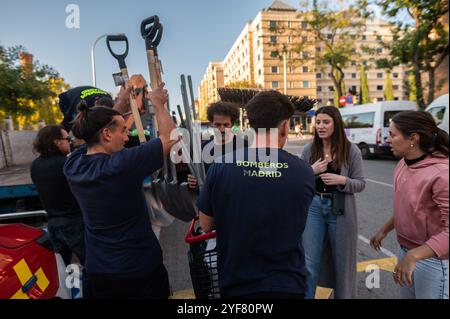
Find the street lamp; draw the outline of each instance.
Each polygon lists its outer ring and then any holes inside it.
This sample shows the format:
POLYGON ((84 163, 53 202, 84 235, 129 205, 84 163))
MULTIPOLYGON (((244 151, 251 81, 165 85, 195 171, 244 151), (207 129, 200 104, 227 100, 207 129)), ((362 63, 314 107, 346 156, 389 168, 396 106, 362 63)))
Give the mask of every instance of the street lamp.
POLYGON ((113 36, 122 36, 125 34, 121 33, 116 33, 118 34, 104 34, 98 37, 94 42, 91 47, 91 57, 92 75, 92 81, 94 88, 96 85, 96 79, 95 60, 95 53, 94 55, 95 47, 96 45, 99 40, 110 35, 113 36))

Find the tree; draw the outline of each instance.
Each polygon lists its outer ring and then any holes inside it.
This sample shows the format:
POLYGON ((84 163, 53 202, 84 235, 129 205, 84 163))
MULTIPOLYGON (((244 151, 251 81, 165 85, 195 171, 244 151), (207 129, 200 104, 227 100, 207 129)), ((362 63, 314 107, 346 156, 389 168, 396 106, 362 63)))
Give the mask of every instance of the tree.
POLYGON ((382 59, 378 59, 376 62, 376 68, 385 70, 386 76, 385 87, 385 91, 384 96, 386 101, 389 101, 394 100, 393 88, 393 84, 392 80, 391 75, 393 68, 399 64, 395 59, 388 58, 384 58, 382 59))
POLYGON ((354 40, 361 34, 365 27, 365 22, 368 17, 367 6, 366 0, 357 1, 356 5, 352 4, 344 8, 337 7, 331 8, 328 1, 311 0, 301 5, 302 8, 306 8, 307 11, 300 14, 301 19, 309 25, 308 32, 312 33, 315 42, 320 49, 320 54, 316 54, 315 58, 316 64, 319 69, 332 68, 330 73, 335 89, 335 96, 339 97, 345 95, 345 79, 344 70, 349 64, 351 60, 358 60, 360 55, 354 47, 354 40))
POLYGON ((359 99, 361 104, 365 104, 370 103, 369 89, 368 85, 366 69, 364 65, 362 64, 361 63, 360 70, 360 78, 361 86, 360 93, 360 97, 359 99))
POLYGON ((238 81, 234 82, 231 82, 224 87, 229 88, 243 89, 248 88, 258 88, 254 85, 253 85, 248 81, 238 81))
POLYGON ((423 109, 427 105, 424 94, 422 76, 423 72, 428 73, 428 95, 427 102, 430 103, 434 98, 434 92, 436 87, 435 78, 435 74, 436 70, 449 53, 448 28, 445 27, 443 19, 449 12, 449 0, 376 0, 374 2, 380 6, 386 15, 393 18, 397 18, 397 26, 396 31, 397 41, 394 42, 392 54, 400 60, 402 64, 409 65, 413 72, 416 92, 416 100, 419 107, 423 109), (409 16, 411 23, 407 19, 403 18, 399 19, 400 16, 405 13, 409 16))
POLYGON ((27 124, 35 124, 42 117, 48 123, 55 123, 60 115, 59 110, 56 106, 56 95, 69 87, 54 69, 46 65, 40 65, 38 61, 30 65, 20 63, 21 56, 26 50, 20 46, 5 48, 0 45, 0 117, 12 116, 15 123, 20 125, 27 124))

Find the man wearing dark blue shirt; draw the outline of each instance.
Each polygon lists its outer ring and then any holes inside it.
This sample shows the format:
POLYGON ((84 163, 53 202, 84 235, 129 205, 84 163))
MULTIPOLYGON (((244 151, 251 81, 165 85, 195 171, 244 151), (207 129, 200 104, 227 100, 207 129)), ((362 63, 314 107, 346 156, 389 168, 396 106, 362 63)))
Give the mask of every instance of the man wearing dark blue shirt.
POLYGON ((216 228, 217 242, 219 284, 222 297, 275 298, 303 298, 306 290, 306 270, 301 235, 305 226, 308 209, 314 195, 314 174, 309 164, 282 150, 288 136, 290 119, 294 112, 293 106, 287 97, 276 91, 260 92, 246 106, 247 114, 251 127, 257 132, 250 147, 227 154, 220 160, 226 163, 214 163, 210 168, 198 201, 200 222, 204 232, 216 228))
POLYGON ((90 108, 82 104, 72 129, 75 136, 86 141, 87 146, 76 151, 68 159, 64 167, 64 172, 71 188, 80 205, 85 223, 87 288, 85 296, 89 298, 167 298, 169 294, 168 276, 162 261, 162 252, 158 241, 152 230, 142 186, 143 179, 162 167, 163 159, 169 153, 170 147, 176 142, 170 140, 170 133, 175 127, 171 117, 164 108, 164 104, 167 100, 167 92, 162 85, 149 94, 155 109, 156 117, 160 130, 160 137, 136 147, 124 149, 124 145, 128 140, 128 130, 122 115, 113 109, 101 107, 90 108))

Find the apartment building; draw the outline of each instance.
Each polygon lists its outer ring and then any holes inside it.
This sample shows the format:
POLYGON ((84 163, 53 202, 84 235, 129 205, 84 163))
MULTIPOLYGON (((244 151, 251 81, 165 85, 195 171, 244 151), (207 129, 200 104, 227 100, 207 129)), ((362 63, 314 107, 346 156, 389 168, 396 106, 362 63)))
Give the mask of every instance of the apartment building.
POLYGON ((220 99, 218 93, 217 88, 224 87, 224 76, 223 71, 222 62, 210 62, 207 68, 204 76, 201 82, 198 90, 199 92, 199 106, 200 110, 205 108, 209 104, 217 101, 220 99))
MULTIPOLYGON (((213 62, 217 70, 221 64, 223 79, 218 81, 219 73, 215 73, 216 77, 213 83, 207 83, 213 74, 210 63, 199 90, 200 94, 200 107, 206 106, 219 97, 209 90, 224 86, 230 86, 237 82, 246 82, 253 87, 263 89, 274 89, 290 95, 318 98, 318 105, 334 104, 334 87, 329 68, 318 69, 315 62, 315 57, 323 51, 322 47, 314 41, 314 36, 308 31, 309 25, 296 9, 280 1, 276 0, 267 8, 261 10, 252 21, 247 23, 222 62, 213 62)), ((369 86, 369 97, 371 101, 379 101, 384 99, 386 84, 386 70, 375 69, 374 60, 389 55, 388 51, 380 47, 379 41, 389 42, 393 39, 389 23, 377 19, 367 21, 363 32, 354 32, 354 49, 357 56, 344 71, 346 91, 351 90, 359 93, 361 85, 360 74, 361 64, 365 65, 367 69, 366 73, 369 86), (375 56, 363 52, 361 47, 371 47, 377 51, 375 56)), ((404 84, 407 78, 403 66, 398 66, 392 70, 391 77, 393 84, 394 98, 399 100, 406 99, 404 84)))

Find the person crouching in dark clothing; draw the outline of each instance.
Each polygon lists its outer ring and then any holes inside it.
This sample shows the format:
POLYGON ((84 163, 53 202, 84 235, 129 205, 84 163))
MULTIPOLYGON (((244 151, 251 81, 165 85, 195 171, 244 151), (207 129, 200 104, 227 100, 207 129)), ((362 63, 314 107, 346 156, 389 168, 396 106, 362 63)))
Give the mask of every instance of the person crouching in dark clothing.
POLYGON ((41 155, 33 161, 30 168, 31 178, 37 189, 43 206, 47 213, 48 217, 48 226, 49 236, 55 251, 61 255, 66 265, 71 263, 72 253, 76 255, 83 266, 85 259, 84 234, 84 226, 80 208, 68 185, 67 181, 63 173, 63 167, 66 160, 66 156, 70 153, 70 138, 66 130, 62 126, 50 125, 41 129, 38 133, 33 145, 33 150, 41 155))

